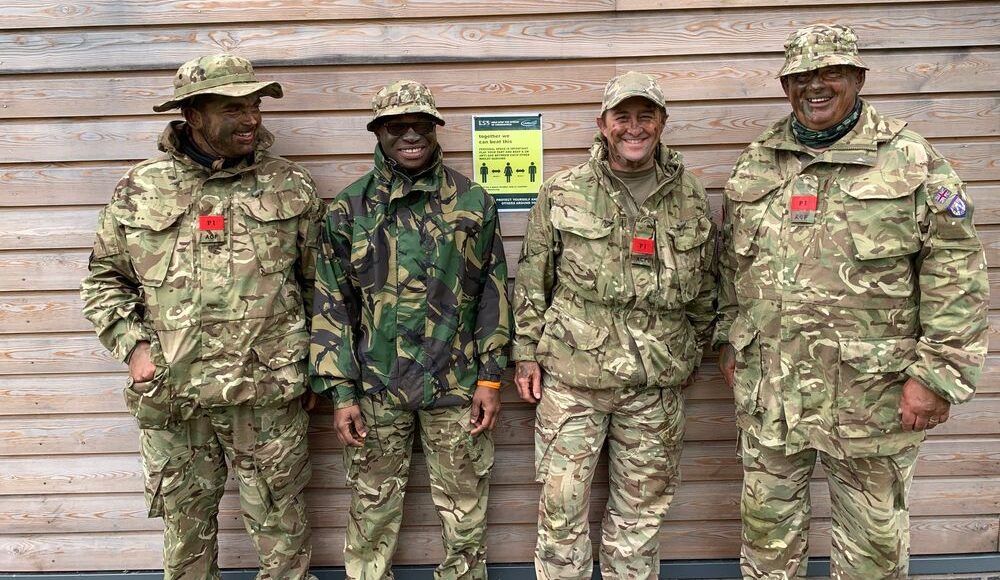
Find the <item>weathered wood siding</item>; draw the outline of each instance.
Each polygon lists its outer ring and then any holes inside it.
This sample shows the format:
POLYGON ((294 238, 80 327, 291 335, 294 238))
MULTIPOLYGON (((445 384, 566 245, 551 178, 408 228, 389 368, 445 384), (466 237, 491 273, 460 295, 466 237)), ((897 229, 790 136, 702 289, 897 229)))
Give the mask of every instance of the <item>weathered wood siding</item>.
MULTIPOLYGON (((871 71, 863 94, 883 112, 905 118, 951 159, 968 184, 991 265, 1000 263, 1000 4, 994 1, 841 0, 831 7, 804 0, 277 0, 272 2, 151 0, 133 2, 9 0, 0 11, 0 571, 39 571, 158 568, 160 560, 160 522, 145 518, 135 425, 120 400, 123 367, 108 356, 81 315, 77 287, 86 267, 97 212, 128 165, 154 154, 155 139, 171 115, 151 114, 151 106, 170 92, 170 75, 183 60, 227 49, 253 60, 261 76, 282 81, 287 98, 265 101, 265 123, 278 137, 275 151, 301 161, 313 171, 327 198, 367 169, 375 140, 364 130, 371 93, 401 76, 420 79, 432 87, 448 121, 440 135, 450 163, 469 173, 471 113, 543 112, 547 175, 584 160, 605 81, 629 68, 658 73, 671 105, 665 140, 677 147, 711 192, 714 203, 740 149, 788 108, 774 74, 780 65, 782 44, 789 31, 815 21, 838 21, 857 27, 871 71)), ((1000 342, 994 341, 979 395, 933 433, 921 453, 912 499, 913 554, 997 552, 1000 505, 1000 342)), ((665 559, 737 557, 739 466, 735 458, 733 404, 709 358, 698 384, 687 391, 689 420, 683 459, 684 479, 662 535, 665 559)), ((538 487, 533 482, 532 411, 507 388, 490 504, 490 561, 529 562, 534 541, 538 487)), ((318 566, 340 564, 347 495, 329 406, 314 414, 311 442, 316 473, 309 492, 318 566)), ((416 455, 397 563, 433 563, 442 554, 423 461, 416 455)), ((232 493, 221 507, 223 567, 255 565, 232 493)), ((829 498, 820 482, 815 485, 814 553, 828 553, 829 498)), ((510 262, 515 266, 526 215, 513 214, 502 219, 510 262)), ((595 523, 606 494, 606 471, 599 473, 592 500, 595 523)), ((1000 309, 1000 270, 990 269, 994 307, 1000 309)))

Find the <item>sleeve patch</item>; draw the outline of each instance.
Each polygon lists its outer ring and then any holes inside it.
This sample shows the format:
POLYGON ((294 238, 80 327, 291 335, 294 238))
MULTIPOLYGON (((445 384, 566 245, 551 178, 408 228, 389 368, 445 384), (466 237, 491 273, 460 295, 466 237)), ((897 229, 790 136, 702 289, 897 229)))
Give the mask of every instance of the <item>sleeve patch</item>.
POLYGON ((966 203, 959 194, 954 198, 948 206, 947 210, 950 215, 957 218, 962 218, 966 216, 968 211, 968 207, 966 203))

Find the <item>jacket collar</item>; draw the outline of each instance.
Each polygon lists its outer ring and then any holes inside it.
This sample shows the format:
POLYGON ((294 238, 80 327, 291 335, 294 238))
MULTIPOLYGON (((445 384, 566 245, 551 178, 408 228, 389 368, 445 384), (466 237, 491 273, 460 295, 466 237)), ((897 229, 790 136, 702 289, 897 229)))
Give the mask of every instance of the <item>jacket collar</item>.
MULTIPOLYGON (((817 155, 812 162, 825 162, 841 164, 856 164, 870 166, 875 166, 878 145, 892 139, 905 127, 906 123, 900 120, 883 117, 866 101, 862 100, 863 105, 860 118, 854 128, 838 141, 817 155)), ((796 141, 791 128, 792 114, 772 126, 761 138, 761 145, 766 148, 799 152, 808 152, 806 148, 796 141)))
POLYGON ((399 168, 394 160, 386 156, 382 150, 380 145, 376 145, 374 156, 374 168, 379 180, 385 184, 390 193, 388 202, 402 198, 414 191, 437 193, 441 191, 443 179, 443 152, 440 146, 437 147, 429 167, 415 176, 411 176, 399 168))

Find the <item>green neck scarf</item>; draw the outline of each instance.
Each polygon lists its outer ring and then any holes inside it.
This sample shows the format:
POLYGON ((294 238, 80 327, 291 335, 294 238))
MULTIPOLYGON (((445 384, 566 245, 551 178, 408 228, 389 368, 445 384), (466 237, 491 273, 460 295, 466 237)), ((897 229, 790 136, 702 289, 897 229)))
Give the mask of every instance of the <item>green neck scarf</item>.
POLYGON ((808 147, 816 149, 825 148, 836 142, 849 132, 856 124, 860 116, 862 108, 862 100, 857 98, 853 110, 843 119, 835 125, 826 129, 818 130, 812 130, 801 124, 793 114, 791 124, 793 133, 797 141, 808 147))

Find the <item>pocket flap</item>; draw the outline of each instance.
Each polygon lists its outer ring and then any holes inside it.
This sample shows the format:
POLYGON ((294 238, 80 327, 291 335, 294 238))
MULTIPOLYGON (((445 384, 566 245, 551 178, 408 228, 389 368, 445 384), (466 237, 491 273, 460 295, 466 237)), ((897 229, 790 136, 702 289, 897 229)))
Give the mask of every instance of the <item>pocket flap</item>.
POLYGON ((108 210, 115 220, 125 226, 133 228, 159 232, 168 228, 178 221, 181 216, 185 214, 188 208, 188 204, 150 203, 138 208, 127 199, 119 199, 109 203, 108 210))
POLYGON ((304 331, 299 331, 260 342, 252 347, 253 352, 257 355, 259 361, 270 369, 277 369, 302 360, 309 354, 309 335, 304 331))
POLYGON ((915 361, 916 339, 911 337, 894 337, 892 338, 860 339, 855 338, 845 339, 840 339, 840 357, 842 362, 863 373, 901 372, 915 361))
POLYGON ((266 191, 257 196, 240 199, 240 204, 246 213, 258 221, 265 222, 283 220, 298 216, 308 207, 310 201, 308 196, 303 191, 297 190, 280 190, 278 191, 266 191))
POLYGON ((712 229, 712 222, 707 216, 700 216, 700 217, 687 220, 675 226, 668 231, 673 241, 674 248, 679 251, 687 251, 704 244, 710 236, 712 229))
POLYGON ((561 338, 578 350, 590 350, 603 345, 609 333, 608 327, 586 322, 560 311, 555 323, 561 326, 564 332, 561 338))
POLYGON ((927 179, 927 169, 925 165, 915 164, 910 164, 899 167, 873 170, 852 178, 845 192, 852 197, 859 200, 878 199, 897 199, 911 194, 927 179))
POLYGON ((731 345, 738 351, 742 350, 752 343, 759 333, 758 329, 755 328, 747 315, 740 313, 735 319, 730 328, 728 338, 731 345))
POLYGON ((736 202, 756 202, 766 195, 782 186, 783 181, 776 171, 772 173, 764 172, 744 173, 738 170, 725 186, 725 197, 736 202))
POLYGON ((568 232, 587 239, 599 239, 607 236, 611 233, 614 224, 612 220, 598 216, 586 210, 567 205, 559 205, 552 206, 550 217, 553 227, 561 231, 568 232))

